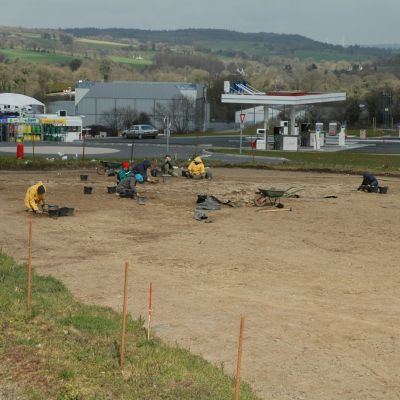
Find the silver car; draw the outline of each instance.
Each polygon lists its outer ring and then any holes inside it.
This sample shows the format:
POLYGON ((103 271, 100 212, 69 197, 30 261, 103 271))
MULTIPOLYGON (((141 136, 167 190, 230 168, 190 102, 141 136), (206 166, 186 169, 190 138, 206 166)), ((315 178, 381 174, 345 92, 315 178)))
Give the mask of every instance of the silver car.
POLYGON ((131 139, 135 138, 139 139, 146 138, 151 138, 155 139, 158 135, 158 131, 154 126, 150 125, 142 124, 144 125, 135 125, 133 126, 129 129, 124 131, 123 134, 127 139, 131 139))

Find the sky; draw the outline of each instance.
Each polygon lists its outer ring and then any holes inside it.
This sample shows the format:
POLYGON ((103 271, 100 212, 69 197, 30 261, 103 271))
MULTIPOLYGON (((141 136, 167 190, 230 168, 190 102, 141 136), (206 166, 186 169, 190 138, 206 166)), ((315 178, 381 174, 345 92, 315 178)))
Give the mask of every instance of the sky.
POLYGON ((0 25, 33 28, 111 27, 159 30, 170 30, 188 28, 209 28, 226 29, 244 32, 263 32, 299 34, 318 41, 341 45, 396 44, 400 43, 400 0, 230 0, 149 0, 145 1, 129 0, 13 0, 7 7, 3 7, 0 16, 0 25))

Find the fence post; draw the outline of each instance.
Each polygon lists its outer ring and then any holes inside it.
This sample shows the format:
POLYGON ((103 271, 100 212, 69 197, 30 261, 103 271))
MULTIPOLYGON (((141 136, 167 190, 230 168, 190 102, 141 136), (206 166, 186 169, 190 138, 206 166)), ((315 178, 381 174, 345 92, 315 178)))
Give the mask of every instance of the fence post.
POLYGON ((128 275, 128 262, 125 262, 125 269, 124 290, 123 304, 122 323, 121 335, 120 356, 120 367, 123 368, 124 364, 125 341, 126 321, 126 317, 127 297, 128 275))

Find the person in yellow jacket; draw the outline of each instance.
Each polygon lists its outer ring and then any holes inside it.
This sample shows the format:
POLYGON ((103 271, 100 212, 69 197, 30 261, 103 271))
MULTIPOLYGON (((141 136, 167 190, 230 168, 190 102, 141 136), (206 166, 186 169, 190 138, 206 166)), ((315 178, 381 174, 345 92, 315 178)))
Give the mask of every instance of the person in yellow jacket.
POLYGON ((45 204, 45 197, 46 189, 41 180, 34 185, 28 188, 25 197, 25 203, 26 211, 32 211, 36 213, 42 213, 42 210, 38 208, 38 205, 42 205, 42 208, 45 204))
POLYGON ((198 156, 193 159, 189 165, 187 170, 183 171, 183 175, 189 178, 200 179, 206 178, 211 180, 211 176, 210 172, 206 171, 206 169, 202 160, 201 157, 198 156))

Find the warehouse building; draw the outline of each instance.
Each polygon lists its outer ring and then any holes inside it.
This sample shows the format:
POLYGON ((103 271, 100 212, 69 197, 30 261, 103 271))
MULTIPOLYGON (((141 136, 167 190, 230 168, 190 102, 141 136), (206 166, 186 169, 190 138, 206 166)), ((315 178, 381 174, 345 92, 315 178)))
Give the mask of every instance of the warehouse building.
MULTIPOLYGON (((159 129, 163 128, 164 119, 167 112, 171 118, 171 113, 182 113, 187 111, 174 107, 183 97, 188 100, 193 107, 193 112, 186 113, 189 123, 189 130, 206 130, 209 119, 209 108, 206 98, 206 85, 180 82, 149 82, 127 81, 101 82, 79 81, 75 87, 74 115, 83 116, 83 126, 98 125, 103 125, 107 115, 111 115, 119 110, 129 108, 134 110, 138 113, 144 112, 149 115, 152 124, 159 129)), ((56 111, 63 105, 67 108, 71 109, 67 102, 48 104, 49 110, 56 111)))

